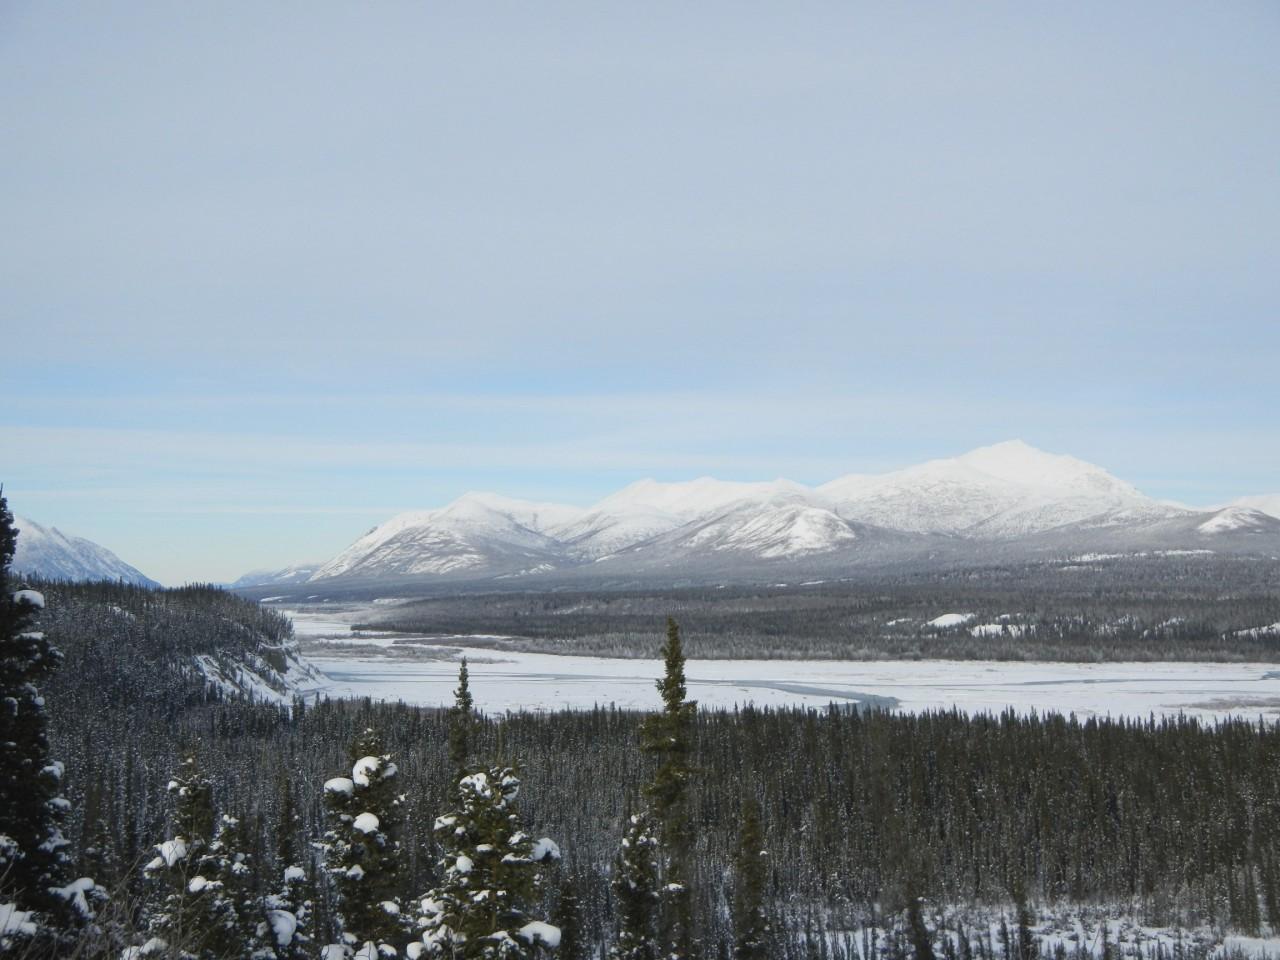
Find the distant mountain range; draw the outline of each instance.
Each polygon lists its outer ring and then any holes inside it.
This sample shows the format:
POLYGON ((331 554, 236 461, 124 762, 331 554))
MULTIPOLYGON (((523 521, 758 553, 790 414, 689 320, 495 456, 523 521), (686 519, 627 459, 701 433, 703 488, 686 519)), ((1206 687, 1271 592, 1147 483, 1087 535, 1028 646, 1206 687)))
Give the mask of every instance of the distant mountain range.
POLYGON ((234 586, 318 584, 386 584, 464 580, 509 581, 554 576, 596 580, 640 576, 673 580, 755 578, 788 570, 827 574, 874 563, 959 563, 1095 552, 1209 552, 1280 555, 1280 496, 1249 498, 1222 508, 1202 510, 1156 501, 1099 467, 1071 457, 1046 453, 1016 440, 885 474, 845 476, 812 489, 788 480, 745 484, 706 478, 673 484, 641 479, 588 508, 518 500, 488 493, 468 493, 442 508, 399 515, 374 528, 326 563, 245 575, 234 586))
POLYGON ((160 586, 106 548, 87 539, 65 534, 56 528, 43 526, 23 517, 14 517, 18 535, 12 568, 17 574, 25 573, 53 579, 122 581, 133 584, 154 587, 160 586))

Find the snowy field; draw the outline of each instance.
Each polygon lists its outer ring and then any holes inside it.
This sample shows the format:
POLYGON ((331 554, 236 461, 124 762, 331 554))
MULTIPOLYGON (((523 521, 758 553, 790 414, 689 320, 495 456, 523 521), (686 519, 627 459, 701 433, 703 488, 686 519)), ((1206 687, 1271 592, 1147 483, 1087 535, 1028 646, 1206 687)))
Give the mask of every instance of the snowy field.
MULTIPOLYGON (((1088 716, 1138 717, 1181 713, 1206 718, 1229 716, 1280 718, 1280 670, 1273 664, 1171 663, 1060 664, 977 661, 828 661, 694 660, 687 663, 690 697, 709 707, 730 707, 750 702, 762 706, 868 703, 909 712, 954 707, 970 712, 1053 711, 1088 716)), ((661 672, 661 661, 549 655, 464 646, 471 639, 501 642, 501 638, 440 638, 408 644, 404 635, 376 634, 353 635, 343 620, 290 611, 309 660, 328 678, 323 691, 331 696, 371 697, 434 706, 452 703, 459 656, 468 656, 473 694, 481 710, 587 708, 613 705, 626 709, 653 709, 658 703, 654 682, 661 672)))

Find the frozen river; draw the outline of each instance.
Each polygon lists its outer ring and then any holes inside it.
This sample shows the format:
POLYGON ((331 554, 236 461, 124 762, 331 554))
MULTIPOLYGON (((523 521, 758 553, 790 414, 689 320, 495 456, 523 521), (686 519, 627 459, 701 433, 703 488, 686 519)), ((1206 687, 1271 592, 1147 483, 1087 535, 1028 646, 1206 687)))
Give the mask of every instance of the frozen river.
MULTIPOLYGON (((694 660, 687 663, 689 696, 706 706, 732 707, 750 702, 763 706, 871 703, 905 711, 956 707, 969 712, 1038 711, 1137 717, 1183 712, 1202 717, 1233 715, 1280 717, 1280 667, 1274 664, 1161 663, 1058 664, 981 661, 828 661, 694 660)), ((661 661, 549 655, 493 649, 464 649, 467 638, 406 645, 401 635, 351 636, 347 623, 307 613, 293 613, 296 629, 312 662, 327 676, 329 696, 371 697, 432 706, 452 703, 460 653, 468 655, 473 696, 481 710, 590 708, 596 705, 648 710, 659 705, 654 683, 661 671, 661 661)))

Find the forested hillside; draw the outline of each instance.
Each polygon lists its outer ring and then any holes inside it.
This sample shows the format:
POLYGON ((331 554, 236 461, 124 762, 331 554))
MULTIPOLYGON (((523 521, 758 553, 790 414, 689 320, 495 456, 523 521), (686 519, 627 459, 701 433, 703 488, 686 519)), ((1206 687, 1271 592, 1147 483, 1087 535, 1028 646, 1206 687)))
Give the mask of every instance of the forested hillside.
POLYGON ((47 604, 40 626, 63 654, 64 666, 53 679, 54 703, 58 711, 104 708, 129 714, 139 710, 174 713, 187 706, 227 695, 287 702, 298 688, 315 684, 317 675, 298 657, 287 617, 217 588, 197 585, 173 589, 159 589, 112 582, 74 583, 28 578, 25 582, 45 595, 47 604))

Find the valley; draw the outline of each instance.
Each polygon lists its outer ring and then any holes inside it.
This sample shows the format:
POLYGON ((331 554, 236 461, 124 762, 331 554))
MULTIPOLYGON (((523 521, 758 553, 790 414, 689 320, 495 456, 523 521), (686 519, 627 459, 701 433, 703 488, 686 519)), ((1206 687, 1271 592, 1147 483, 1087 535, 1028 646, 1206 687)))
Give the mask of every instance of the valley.
MULTIPOLYGON (((1084 664, 930 660, 872 661, 689 660, 687 671, 689 695, 703 709, 731 709, 744 706, 825 708, 830 704, 913 713, 954 709, 966 714, 1052 712, 1078 716, 1140 719, 1181 714, 1208 720, 1236 716, 1272 719, 1280 716, 1280 671, 1274 663, 1092 663, 1084 664)), ((500 635, 422 636, 350 630, 365 610, 349 607, 341 620, 322 608, 287 610, 306 659, 326 680, 309 690, 330 697, 368 698, 428 707, 446 707, 453 701, 459 663, 466 656, 477 707, 487 713, 605 708, 642 711, 651 708, 663 664, 657 659, 626 659, 524 652, 500 635)))

